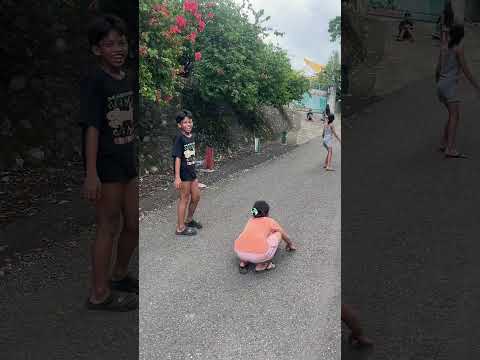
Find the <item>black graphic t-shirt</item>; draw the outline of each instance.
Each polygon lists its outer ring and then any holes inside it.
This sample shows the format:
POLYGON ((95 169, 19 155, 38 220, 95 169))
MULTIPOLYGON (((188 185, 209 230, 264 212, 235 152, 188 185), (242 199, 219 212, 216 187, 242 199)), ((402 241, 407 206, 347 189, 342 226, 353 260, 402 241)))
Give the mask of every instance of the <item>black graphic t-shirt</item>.
POLYGON ((193 134, 190 138, 186 136, 182 133, 179 133, 176 137, 174 142, 172 154, 173 159, 177 158, 177 157, 181 159, 180 173, 181 177, 191 177, 195 176, 195 139, 193 134))
POLYGON ((84 128, 93 127, 97 128, 99 132, 98 153, 99 158, 111 155, 130 159, 135 151, 134 144, 135 134, 133 114, 134 98, 134 94, 130 83, 126 76, 121 80, 115 79, 99 68, 94 74, 85 81, 83 91, 82 112, 82 124, 84 128))

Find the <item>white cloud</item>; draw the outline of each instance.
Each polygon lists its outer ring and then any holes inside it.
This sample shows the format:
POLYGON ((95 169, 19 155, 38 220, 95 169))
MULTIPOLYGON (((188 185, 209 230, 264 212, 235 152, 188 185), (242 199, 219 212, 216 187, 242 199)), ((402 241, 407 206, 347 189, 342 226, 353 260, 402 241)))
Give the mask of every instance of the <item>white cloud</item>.
MULTIPOLYGON (((304 68, 303 58, 307 57, 315 61, 323 64, 327 62, 331 54, 335 50, 339 50, 339 44, 331 43, 328 31, 329 20, 341 14, 341 5, 340 0, 251 0, 253 7, 257 10, 264 9, 267 16, 272 16, 268 24, 277 30, 285 33, 284 38, 278 38, 278 42, 281 47, 287 50, 291 58, 293 66, 298 69, 304 68)), ((243 0, 234 0, 241 4, 243 0)))

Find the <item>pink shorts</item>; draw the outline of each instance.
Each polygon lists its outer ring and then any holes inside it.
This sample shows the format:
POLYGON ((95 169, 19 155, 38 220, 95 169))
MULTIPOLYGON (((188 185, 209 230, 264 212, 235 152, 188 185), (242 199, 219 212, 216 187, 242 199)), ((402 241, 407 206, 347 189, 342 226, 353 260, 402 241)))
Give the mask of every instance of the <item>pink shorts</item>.
POLYGON ((264 254, 247 252, 235 251, 240 260, 246 262, 258 264, 259 263, 263 263, 271 260, 274 256, 278 248, 281 237, 281 233, 276 232, 267 237, 268 249, 264 254))

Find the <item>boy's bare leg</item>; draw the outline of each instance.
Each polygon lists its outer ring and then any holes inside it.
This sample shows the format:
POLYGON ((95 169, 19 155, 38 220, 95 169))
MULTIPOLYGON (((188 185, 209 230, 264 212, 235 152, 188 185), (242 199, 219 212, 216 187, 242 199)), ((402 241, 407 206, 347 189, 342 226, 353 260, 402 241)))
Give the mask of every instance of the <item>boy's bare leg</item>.
POLYGON ((194 214, 200 199, 200 189, 198 185, 198 180, 196 179, 191 183, 190 192, 190 202, 188 208, 188 213, 186 221, 188 223, 192 221, 193 219, 194 214))
POLYGON ((89 300, 93 303, 101 303, 107 298, 110 292, 109 283, 110 268, 114 238, 117 233, 118 228, 121 218, 122 198, 124 185, 117 183, 113 184, 102 184, 102 191, 100 200, 97 201, 96 208, 96 221, 97 225, 96 234, 96 238, 92 246, 92 287, 89 300))
POLYGON ((191 188, 191 182, 182 182, 180 186, 179 193, 179 199, 177 205, 177 231, 183 231, 185 228, 185 217, 187 210, 188 203, 190 198, 191 188))
POLYGON ((125 185, 124 189, 123 204, 123 227, 118 242, 118 246, 117 257, 113 274, 113 280, 122 280, 127 274, 130 260, 135 250, 138 246, 139 236, 139 214, 138 191, 138 178, 135 178, 125 185))

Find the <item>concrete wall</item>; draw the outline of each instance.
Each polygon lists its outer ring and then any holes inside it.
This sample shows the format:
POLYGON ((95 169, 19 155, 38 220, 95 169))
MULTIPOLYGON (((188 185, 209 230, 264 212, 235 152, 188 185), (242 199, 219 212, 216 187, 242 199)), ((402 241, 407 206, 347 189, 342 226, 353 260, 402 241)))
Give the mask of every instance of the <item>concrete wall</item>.
MULTIPOLYGON (((175 122, 175 115, 177 111, 181 109, 181 104, 174 104, 170 107, 161 109, 151 105, 147 107, 142 122, 143 126, 141 136, 143 140, 140 147, 140 173, 162 171, 160 170, 172 167, 171 149, 174 137, 176 136, 178 129, 175 122)), ((268 130, 268 138, 262 141, 278 141, 283 131, 288 131, 294 133, 300 129, 301 120, 306 114, 298 114, 292 109, 285 107, 281 109, 270 107, 263 107, 261 112, 266 122, 268 130)), ((227 110, 223 116, 229 119, 230 125, 228 130, 231 141, 229 148, 234 149, 253 147, 253 134, 240 125, 240 122, 237 114, 227 110)), ((204 154, 200 154, 201 159, 204 154)))

